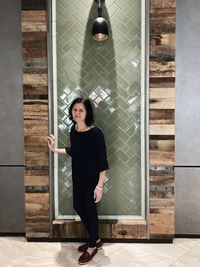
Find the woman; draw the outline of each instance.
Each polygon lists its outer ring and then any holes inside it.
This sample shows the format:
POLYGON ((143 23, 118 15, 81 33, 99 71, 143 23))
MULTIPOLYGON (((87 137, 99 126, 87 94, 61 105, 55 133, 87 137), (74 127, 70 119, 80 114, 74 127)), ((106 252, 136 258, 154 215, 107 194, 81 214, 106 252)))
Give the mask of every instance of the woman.
POLYGON ((78 260, 79 264, 85 264, 92 259, 97 252, 97 250, 102 248, 102 242, 99 238, 98 233, 98 217, 96 204, 102 199, 103 182, 106 171, 109 167, 107 160, 106 146, 103 133, 100 128, 92 125, 94 121, 92 106, 89 99, 79 97, 74 100, 70 106, 69 111, 69 117, 73 122, 70 133, 71 146, 60 149, 55 149, 55 139, 52 133, 48 139, 48 145, 50 150, 57 153, 70 155, 72 158, 72 170, 73 192, 73 207, 80 217, 88 232, 89 236, 89 242, 79 247, 78 251, 83 253, 78 260))

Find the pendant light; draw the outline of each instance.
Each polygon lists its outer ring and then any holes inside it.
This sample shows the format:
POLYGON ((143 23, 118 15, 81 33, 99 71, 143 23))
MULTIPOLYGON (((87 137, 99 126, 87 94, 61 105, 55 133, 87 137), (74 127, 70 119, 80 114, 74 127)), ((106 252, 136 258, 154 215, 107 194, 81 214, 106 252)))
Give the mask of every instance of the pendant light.
POLYGON ((107 22, 102 16, 102 3, 106 0, 94 0, 97 4, 98 2, 98 17, 94 20, 93 25, 92 31, 93 39, 97 41, 103 41, 107 39, 108 37, 108 26, 107 22))

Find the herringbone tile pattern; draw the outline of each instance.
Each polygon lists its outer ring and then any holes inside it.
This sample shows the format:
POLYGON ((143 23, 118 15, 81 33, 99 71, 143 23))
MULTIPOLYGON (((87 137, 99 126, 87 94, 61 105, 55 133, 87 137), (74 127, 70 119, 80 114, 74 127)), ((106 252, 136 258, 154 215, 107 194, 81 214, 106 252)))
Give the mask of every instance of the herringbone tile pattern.
MULTIPOLYGON (((57 0, 57 19, 57 51, 58 95, 57 99, 58 107, 58 128, 59 148, 69 144, 69 134, 71 123, 68 118, 68 108, 73 99, 79 96, 84 97, 89 97, 94 106, 95 116, 95 125, 103 129, 107 147, 108 160, 110 168, 106 175, 104 189, 104 196, 99 205, 99 215, 141 215, 141 147, 140 143, 141 135, 140 109, 141 105, 140 75, 141 11, 141 0, 113 0, 105 1, 106 7, 103 8, 103 15, 108 21, 110 32, 109 38, 104 43, 99 43, 93 40, 91 34, 93 20, 97 15, 97 5, 94 1, 70 0, 57 0)), ((61 215, 74 214, 72 204, 71 159, 59 154, 58 178, 59 194, 59 211, 61 215)))

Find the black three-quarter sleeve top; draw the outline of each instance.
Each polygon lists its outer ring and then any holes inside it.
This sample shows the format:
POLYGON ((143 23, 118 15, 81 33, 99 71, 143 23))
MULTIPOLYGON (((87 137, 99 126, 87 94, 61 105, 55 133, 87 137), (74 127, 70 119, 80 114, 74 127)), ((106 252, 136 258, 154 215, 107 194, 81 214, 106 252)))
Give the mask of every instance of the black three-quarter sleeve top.
POLYGON ((101 129, 95 126, 87 131, 82 132, 78 132, 75 128, 75 123, 71 128, 70 135, 71 147, 65 147, 66 151, 72 158, 72 175, 73 187, 81 189, 94 189, 98 182, 99 178, 99 172, 109 169, 107 158, 106 146, 104 137, 103 133, 101 129))

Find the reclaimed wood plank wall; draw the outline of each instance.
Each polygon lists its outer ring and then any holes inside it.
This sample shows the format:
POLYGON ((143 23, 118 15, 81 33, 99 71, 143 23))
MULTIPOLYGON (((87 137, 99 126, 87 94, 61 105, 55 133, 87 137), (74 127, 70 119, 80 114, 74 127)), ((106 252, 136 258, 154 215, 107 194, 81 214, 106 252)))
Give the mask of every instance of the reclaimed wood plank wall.
POLYGON ((50 233, 49 184, 49 154, 47 145, 48 125, 48 79, 47 75, 48 71, 47 64, 47 27, 46 0, 22 0, 22 40, 23 62, 23 85, 24 107, 24 132, 25 154, 25 183, 26 189, 25 198, 26 224, 26 237, 49 237, 50 233), (47 189, 43 192, 38 191, 32 192, 31 186, 45 186, 47 189))
POLYGON ((150 204, 150 238, 164 238, 171 239, 174 235, 174 173, 173 169, 174 163, 175 123, 174 115, 175 113, 175 38, 176 16, 176 0, 151 0, 150 3, 150 108, 149 112, 150 134, 150 204))
MULTIPOLYGON (((174 119, 175 67, 175 36, 176 4, 175 0, 150 0, 150 108, 149 112, 150 120, 150 220, 150 238, 173 238, 174 234, 174 173, 173 169, 174 163, 174 139, 175 125, 174 119)), ((47 144, 48 126, 48 100, 47 31, 46 0, 22 0, 23 74, 24 111, 25 163, 26 167, 25 176, 25 186, 46 186, 49 190, 49 156, 47 144)), ((49 191, 33 193, 26 190, 25 204, 26 214, 26 237, 50 237, 50 200, 49 191)))

